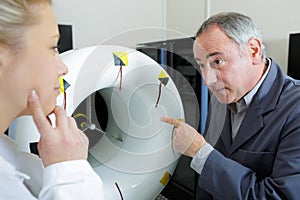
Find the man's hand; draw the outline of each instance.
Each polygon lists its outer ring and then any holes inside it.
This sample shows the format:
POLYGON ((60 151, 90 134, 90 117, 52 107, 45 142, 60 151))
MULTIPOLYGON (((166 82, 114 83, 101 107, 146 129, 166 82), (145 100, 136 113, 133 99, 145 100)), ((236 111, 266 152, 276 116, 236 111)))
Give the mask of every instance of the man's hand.
POLYGON ((54 110, 54 114, 56 119, 56 126, 57 127, 53 128, 48 118, 44 113, 37 94, 34 90, 28 98, 28 105, 31 111, 32 116, 35 123, 40 133, 40 140, 38 146, 39 154, 42 160, 45 167, 52 164, 65 161, 74 160, 78 160, 87 159, 88 147, 88 139, 83 132, 78 129, 75 120, 71 117, 67 117, 66 113, 60 106, 56 106, 54 110))
POLYGON ((202 135, 197 132, 194 128, 187 124, 183 122, 181 122, 173 118, 165 117, 161 117, 161 121, 168 123, 174 126, 173 137, 173 147, 179 152, 185 155, 192 157, 194 157, 196 154, 204 144, 205 140, 202 135))

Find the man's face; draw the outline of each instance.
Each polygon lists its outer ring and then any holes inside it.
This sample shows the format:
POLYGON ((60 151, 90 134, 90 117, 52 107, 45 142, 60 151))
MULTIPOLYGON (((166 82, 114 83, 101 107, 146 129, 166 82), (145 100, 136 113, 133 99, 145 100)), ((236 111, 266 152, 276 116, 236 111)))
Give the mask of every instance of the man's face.
POLYGON ((250 91, 255 84, 252 80, 257 80, 254 77, 252 62, 246 47, 244 52, 237 44, 226 35, 218 25, 214 25, 197 37, 194 44, 194 57, 199 66, 205 84, 217 99, 220 103, 227 104, 239 101, 246 93, 250 91))

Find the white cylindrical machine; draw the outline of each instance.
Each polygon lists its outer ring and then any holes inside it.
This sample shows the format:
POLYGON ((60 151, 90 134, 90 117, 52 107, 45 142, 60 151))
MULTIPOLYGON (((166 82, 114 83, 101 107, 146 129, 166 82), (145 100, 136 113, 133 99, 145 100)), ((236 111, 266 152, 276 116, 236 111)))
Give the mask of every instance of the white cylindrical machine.
POLYGON ((66 91, 65 98, 61 94, 58 98, 58 104, 65 106, 68 115, 72 115, 76 120, 79 127, 88 137, 90 141, 88 161, 98 175, 102 178, 104 185, 105 199, 112 200, 122 199, 127 200, 150 200, 155 198, 168 182, 175 169, 180 154, 174 151, 172 147, 172 131, 173 127, 160 121, 160 116, 169 116, 177 119, 184 120, 184 112, 180 97, 175 85, 166 72, 160 65, 149 57, 138 51, 126 47, 111 45, 100 45, 66 52, 61 55, 62 59, 69 69, 69 73, 63 79, 71 85, 66 91))

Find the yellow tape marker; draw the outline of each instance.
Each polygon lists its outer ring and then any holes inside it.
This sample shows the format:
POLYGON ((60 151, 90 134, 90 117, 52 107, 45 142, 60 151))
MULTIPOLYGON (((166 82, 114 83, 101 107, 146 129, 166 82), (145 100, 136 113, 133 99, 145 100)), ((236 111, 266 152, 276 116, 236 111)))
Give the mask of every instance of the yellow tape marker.
POLYGON ((161 71, 158 77, 158 78, 163 85, 166 86, 169 80, 169 78, 167 74, 162 70, 161 71))
POLYGON ((124 64, 122 65, 124 66, 128 66, 128 57, 127 52, 113 52, 114 56, 119 59, 119 62, 124 64))
POLYGON ((164 176, 160 179, 160 183, 164 186, 166 186, 171 177, 171 174, 169 172, 165 172, 164 176))
POLYGON ((159 79, 169 78, 167 74, 162 70, 159 75, 158 78, 159 79))
POLYGON ((62 77, 59 78, 60 88, 60 94, 63 94, 64 92, 64 81, 62 77))

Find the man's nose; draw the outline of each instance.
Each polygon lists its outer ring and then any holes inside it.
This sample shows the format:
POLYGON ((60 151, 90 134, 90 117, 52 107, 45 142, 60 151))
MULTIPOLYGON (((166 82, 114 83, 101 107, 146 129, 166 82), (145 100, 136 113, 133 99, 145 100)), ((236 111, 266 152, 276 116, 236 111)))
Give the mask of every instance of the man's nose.
POLYGON ((217 83, 217 74, 216 70, 209 67, 208 67, 202 71, 202 77, 206 86, 209 86, 215 83, 216 81, 217 83))

